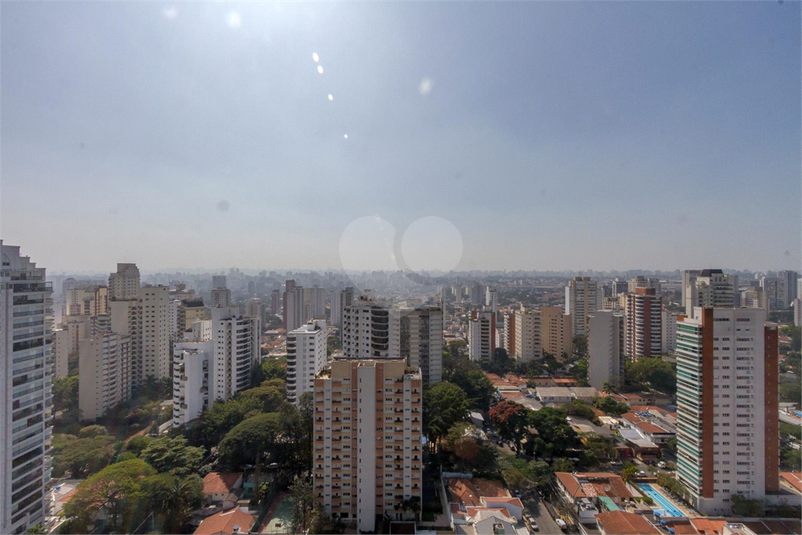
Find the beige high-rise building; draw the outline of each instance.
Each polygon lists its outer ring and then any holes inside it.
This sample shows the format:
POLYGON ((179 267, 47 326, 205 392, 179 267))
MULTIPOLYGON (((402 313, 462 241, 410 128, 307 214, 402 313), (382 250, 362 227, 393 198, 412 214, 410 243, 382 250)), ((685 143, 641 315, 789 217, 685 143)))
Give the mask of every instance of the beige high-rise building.
POLYGON ((192 324, 196 321, 211 320, 211 314, 209 308, 205 306, 202 299, 195 299, 182 301, 183 309, 183 314, 185 322, 183 330, 188 331, 192 329, 192 324))
POLYGON ((326 513, 347 523, 354 523, 360 532, 374 532, 377 527, 376 521, 386 515, 393 519, 420 519, 403 506, 403 502, 414 497, 422 500, 422 378, 419 370, 413 370, 401 359, 381 360, 336 360, 315 379, 313 474, 316 499, 326 513))
POLYGON ((54 329, 55 365, 55 374, 56 378, 63 378, 68 376, 69 366, 69 357, 78 353, 80 339, 81 340, 91 335, 90 318, 85 316, 72 316, 66 318, 67 321, 61 324, 59 328, 54 329))
POLYGON ((109 295, 108 288, 104 286, 80 286, 69 289, 65 291, 65 302, 64 311, 66 316, 95 316, 108 313, 108 303, 109 295))
POLYGON ((759 308, 765 310, 768 315, 770 308, 770 303, 769 294, 764 289, 757 286, 752 286, 741 292, 741 302, 744 307, 751 308, 759 308))
POLYGON ((241 315, 237 307, 212 308, 212 323, 213 357, 211 361, 211 379, 209 383, 210 397, 211 402, 218 400, 225 401, 241 391, 250 387, 251 374, 260 357, 261 322, 259 318, 241 315))
POLYGON ((548 353, 558 359, 570 357, 572 354, 572 320, 570 314, 566 314, 563 308, 557 307, 544 306, 540 308, 541 316, 541 335, 543 351, 548 353))
POLYGON ((495 315, 491 312, 486 312, 472 311, 469 321, 469 339, 468 341, 469 357, 472 361, 479 362, 490 362, 493 358, 496 346, 495 334, 496 334, 496 320, 495 315))
POLYGON ((142 324, 141 337, 142 381, 150 376, 159 379, 170 377, 172 359, 170 353, 170 340, 174 330, 170 325, 170 315, 168 310, 170 302, 168 286, 145 286, 139 290, 139 301, 141 305, 142 324))
POLYGON ((588 316, 601 308, 601 299, 602 295, 597 288, 597 282, 588 277, 574 277, 568 284, 565 289, 565 312, 571 315, 572 321, 572 332, 573 336, 587 336, 588 321, 588 316))
POLYGON ((521 362, 528 362, 542 357, 542 345, 541 334, 542 328, 541 315, 539 310, 532 310, 522 307, 520 310, 515 312, 515 353, 510 356, 521 362))
POLYGON ((698 271, 691 270, 683 272, 683 298, 687 316, 691 315, 694 308, 699 306, 708 307, 735 307, 740 306, 740 294, 738 290, 738 276, 725 274, 721 269, 706 269, 698 271))
POLYGON ((117 263, 117 273, 111 273, 109 277, 108 296, 109 300, 122 300, 135 299, 138 297, 138 293, 140 286, 140 274, 136 264, 130 263, 117 263))
POLYGON ((129 336, 110 333, 84 339, 79 342, 79 407, 82 420, 94 420, 104 415, 107 410, 121 402, 130 399, 132 390, 131 369, 131 341, 129 336))
POLYGON ((590 318, 588 345, 588 380, 591 386, 601 391, 605 384, 620 385, 623 377, 624 363, 624 318, 611 311, 596 311, 590 318))
POLYGON ((213 308, 227 307, 231 305, 231 291, 226 288, 215 288, 211 290, 211 295, 210 306, 213 308))
POLYGON ((661 296, 656 294, 656 290, 652 288, 637 287, 634 293, 628 293, 626 297, 625 314, 625 355, 636 361, 639 357, 657 357, 661 356, 662 338, 662 307, 661 296))

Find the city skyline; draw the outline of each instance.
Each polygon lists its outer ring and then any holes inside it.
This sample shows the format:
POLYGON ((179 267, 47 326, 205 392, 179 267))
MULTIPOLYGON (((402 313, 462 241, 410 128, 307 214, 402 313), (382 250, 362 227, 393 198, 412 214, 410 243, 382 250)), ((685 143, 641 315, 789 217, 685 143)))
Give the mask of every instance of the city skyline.
POLYGON ((2 5, 2 235, 55 272, 74 270, 106 271, 120 260, 156 270, 181 265, 305 266, 317 270, 393 268, 479 270, 649 269, 724 266, 758 270, 800 268, 800 248, 800 3, 698 3, 328 4, 14 3, 2 5), (446 221, 417 225, 431 215, 446 221))

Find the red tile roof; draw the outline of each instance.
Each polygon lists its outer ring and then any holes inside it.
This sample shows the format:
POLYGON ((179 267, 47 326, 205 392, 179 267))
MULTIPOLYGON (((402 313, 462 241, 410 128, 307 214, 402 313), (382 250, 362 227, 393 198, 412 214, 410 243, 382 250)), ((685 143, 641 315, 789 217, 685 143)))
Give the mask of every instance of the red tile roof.
POLYGON ((448 489, 452 496, 452 500, 462 503, 465 506, 482 507, 481 497, 508 497, 509 494, 500 482, 476 478, 472 479, 462 478, 451 478, 446 480, 448 489))
POLYGON ((241 477, 242 473, 211 472, 203 478, 203 494, 209 494, 230 493, 237 481, 241 477))
POLYGON ((204 519, 194 533, 194 535, 211 535, 224 534, 231 535, 234 531, 234 526, 239 526, 238 533, 247 534, 254 523, 254 517, 237 509, 232 510, 221 512, 204 519))
POLYGON ((659 531, 641 515, 620 511, 615 511, 598 514, 596 515, 597 521, 607 535, 660 535, 659 531))
POLYGON ((501 513, 504 516, 513 520, 513 516, 504 508, 475 507, 467 507, 466 509, 468 517, 473 517, 481 511, 492 511, 501 513))
POLYGON ((703 518, 692 518, 690 521, 700 535, 720 535, 723 531, 723 527, 726 522, 725 520, 714 520, 703 518))
POLYGON ((780 477, 784 479, 788 483, 802 493, 802 472, 781 472, 780 477))
POLYGON ((578 473, 574 474, 561 472, 554 473, 570 495, 576 498, 589 497, 604 496, 612 498, 632 498, 633 496, 619 475, 601 472, 597 473, 578 473), (579 479, 584 480, 580 486, 579 479))

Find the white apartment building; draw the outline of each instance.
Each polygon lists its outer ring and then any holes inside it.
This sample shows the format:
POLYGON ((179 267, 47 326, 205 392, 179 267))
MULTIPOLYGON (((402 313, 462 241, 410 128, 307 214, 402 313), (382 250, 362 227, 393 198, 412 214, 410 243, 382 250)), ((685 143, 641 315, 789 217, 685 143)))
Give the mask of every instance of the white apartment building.
POLYGON ((286 344, 287 354, 287 400, 297 405, 302 394, 306 392, 313 392, 315 376, 327 365, 327 329, 325 320, 312 320, 303 326, 287 334, 286 344))
POLYGON ((227 280, 225 275, 212 275, 212 289, 219 288, 227 288, 227 280))
POLYGON ((572 353, 572 319, 570 314, 566 314, 563 308, 559 307, 544 306, 540 308, 541 320, 541 331, 542 349, 558 359, 570 357, 572 353))
POLYGON ((587 330, 589 321, 588 316, 601 308, 601 298, 602 296, 597 287, 597 282, 588 277, 574 277, 565 288, 565 313, 571 315, 572 321, 572 332, 574 336, 587 336, 587 330))
POLYGON ((79 286, 65 290, 64 295, 65 295, 64 316, 94 316, 108 313, 108 288, 104 286, 79 286))
POLYGON ((802 299, 797 298, 792 301, 793 315, 794 326, 802 326, 802 299))
POLYGON ((677 398, 678 478, 691 492, 693 506, 706 515, 731 513, 730 498, 733 494, 741 494, 749 498, 762 499, 779 488, 778 421, 778 335, 776 326, 765 324, 766 312, 756 308, 706 308, 696 307, 692 316, 678 322, 677 359, 678 389, 677 398))
POLYGON ((136 265, 132 263, 117 263, 117 272, 110 274, 109 278, 108 293, 109 300, 122 300, 137 299, 140 286, 140 274, 136 265))
POLYGON ((676 351, 677 335, 677 323, 679 316, 678 314, 664 309, 661 313, 661 328, 662 332, 661 337, 662 341, 661 344, 663 352, 674 355, 676 351))
POLYGON ((342 299, 343 295, 341 291, 335 290, 331 292, 329 318, 330 324, 338 328, 341 326, 342 320, 342 299))
POLYGON ((191 342, 200 342, 211 341, 213 337, 212 320, 197 320, 192 323, 191 330, 186 333, 184 341, 191 342))
POLYGON ((122 402, 130 399, 132 391, 131 340, 129 336, 112 333, 106 333, 79 340, 79 407, 81 420, 95 420, 105 414, 109 409, 122 402))
POLYGON ((173 427, 177 428, 190 422, 199 417, 202 412, 209 407, 209 386, 211 365, 214 345, 212 341, 187 342, 175 343, 173 350, 173 427))
POLYGON ((783 282, 786 292, 786 302, 790 303, 795 299, 801 295, 798 292, 798 284, 799 274, 795 271, 789 270, 779 271, 778 276, 783 282))
POLYGON ((516 325, 515 318, 515 311, 512 311, 503 313, 502 317, 503 323, 503 343, 500 347, 504 347, 510 357, 515 354, 516 348, 516 338, 515 329, 516 325))
POLYGON ((493 313, 497 312, 498 306, 498 293, 496 289, 488 287, 486 290, 485 300, 485 304, 493 313))
POLYGON ((637 288, 651 288, 655 289, 655 294, 660 297, 661 293, 661 284, 659 278, 652 278, 641 276, 637 276, 630 279, 627 283, 627 293, 635 293, 637 288))
POLYGON ((528 362, 533 360, 542 358, 542 344, 541 333, 542 329, 541 314, 539 310, 529 310, 522 307, 519 311, 515 312, 515 353, 510 356, 515 358, 518 362, 528 362))
POLYGON ((20 247, 6 245, 0 240, 0 348, 0 454, 3 470, 0 470, 0 533, 23 533, 29 528, 45 521, 45 486, 50 479, 50 461, 46 456, 50 450, 52 413, 52 384, 54 371, 51 325, 46 317, 52 315, 52 284, 46 281, 45 268, 38 268, 28 257, 20 255, 20 247))
POLYGON ((620 384, 622 380, 624 363, 623 355, 624 347, 624 318, 611 311, 596 311, 589 318, 588 357, 588 380, 591 386, 602 391, 605 383, 620 384))
POLYGON ((639 287, 626 295, 625 314, 625 355, 634 360, 641 357, 657 357, 661 356, 662 336, 662 303, 661 296, 656 294, 656 289, 639 287))
POLYGON ((390 351, 391 303, 382 301, 376 301, 362 294, 353 304, 344 308, 341 334, 342 340, 343 356, 347 358, 364 359, 389 358, 393 356, 390 351))
POLYGON ((495 342, 496 328, 495 314, 491 312, 486 312, 472 311, 469 320, 469 341, 468 339, 469 358, 474 361, 481 362, 491 362, 496 346, 495 342))
POLYGON ((261 324, 259 318, 240 315, 237 307, 212 308, 213 354, 211 365, 211 379, 209 383, 210 401, 224 401, 250 386, 252 368, 260 361, 260 346, 261 324))
POLYGON ((683 299, 686 315, 691 317, 694 307, 725 307, 729 308, 740 306, 740 298, 738 276, 724 274, 721 269, 705 269, 703 270, 686 270, 683 274, 683 299))
POLYGON ((328 370, 323 371, 315 380, 313 473, 316 498, 326 513, 347 523, 355 523, 359 532, 373 532, 377 527, 376 521, 386 514, 394 519, 413 518, 411 512, 403 510, 402 503, 414 497, 422 500, 422 378, 419 370, 411 370, 403 359, 371 360, 345 360, 335 359, 328 370))

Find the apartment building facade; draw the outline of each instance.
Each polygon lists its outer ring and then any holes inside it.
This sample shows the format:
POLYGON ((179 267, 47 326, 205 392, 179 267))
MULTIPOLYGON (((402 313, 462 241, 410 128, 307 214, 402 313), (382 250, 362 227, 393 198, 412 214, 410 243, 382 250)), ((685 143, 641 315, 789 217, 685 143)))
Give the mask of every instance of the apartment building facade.
POLYGON ((286 342, 287 358, 287 376, 286 380, 287 392, 287 400, 292 403, 297 404, 302 394, 314 391, 314 382, 316 375, 327 365, 327 329, 325 320, 312 320, 303 326, 287 334, 286 342))
POLYGON ((336 360, 332 362, 330 370, 326 370, 315 379, 313 474, 316 499, 326 513, 347 523, 353 523, 360 532, 374 532, 385 515, 398 519, 415 517, 406 505, 414 498, 422 500, 422 378, 419 370, 412 370, 403 359, 375 360, 336 360))

